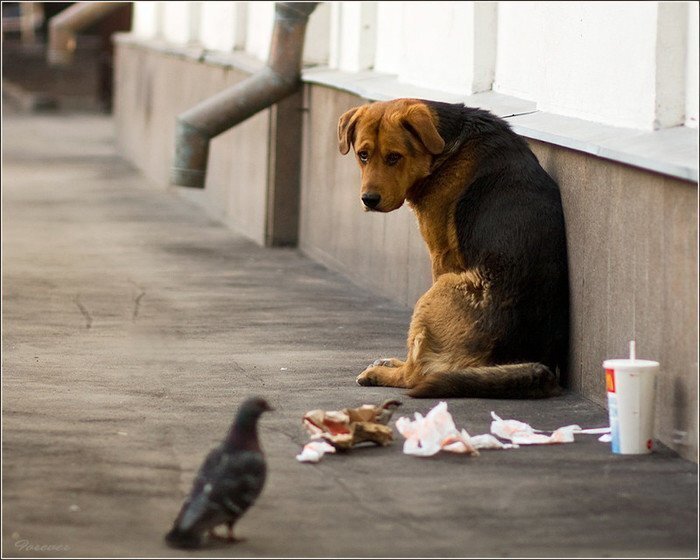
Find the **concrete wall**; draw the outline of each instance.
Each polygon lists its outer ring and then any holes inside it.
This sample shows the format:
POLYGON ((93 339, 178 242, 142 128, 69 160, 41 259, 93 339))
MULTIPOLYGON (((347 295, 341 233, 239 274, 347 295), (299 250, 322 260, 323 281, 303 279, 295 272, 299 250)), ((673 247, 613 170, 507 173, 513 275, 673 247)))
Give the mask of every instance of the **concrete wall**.
POLYGON ((333 269, 339 270, 358 284, 411 307, 432 283, 430 260, 412 212, 405 206, 393 213, 382 215, 364 212, 359 197, 359 170, 353 157, 340 155, 337 148, 337 116, 362 102, 357 96, 322 87, 306 86, 305 91, 305 106, 313 109, 305 114, 303 133, 300 233, 300 249, 313 258, 333 269))
MULTIPOLYGON (((629 339, 637 340, 638 356, 659 360, 663 366, 658 396, 657 437, 686 457, 697 461, 697 380, 698 376, 697 337, 697 185, 532 140, 531 145, 544 167, 561 184, 570 257, 572 322, 570 387, 602 405, 606 404, 601 362, 607 358, 626 357, 629 339)), ((335 119, 346 110, 365 101, 355 96, 312 84, 306 88, 305 105, 312 110, 305 114, 300 243, 302 251, 333 269, 339 270, 361 285, 410 306, 432 283, 428 255, 412 214, 406 207, 386 215, 362 212, 359 196, 360 173, 353 157, 338 154, 335 119)))
MULTIPOLYGON (((234 69, 203 65, 191 60, 157 51, 127 44, 120 44, 116 51, 115 70, 115 101, 114 110, 117 127, 117 140, 122 153, 161 189, 167 187, 174 154, 174 135, 176 116, 207 97, 246 78, 247 74, 234 69)), ((182 194, 208 209, 213 216, 227 223, 240 232, 261 244, 265 242, 267 202, 269 145, 268 140, 270 110, 265 110, 231 130, 213 139, 210 146, 210 157, 205 190, 181 189, 182 194)))
POLYGON ((570 374, 572 389, 605 406, 605 391, 601 375, 601 361, 608 357, 628 357, 628 340, 636 340, 638 357, 657 360, 661 363, 661 375, 658 387, 656 432, 660 439, 686 457, 697 460, 698 354, 697 306, 698 302, 698 205, 697 184, 674 179, 532 140, 530 145, 543 166, 560 185, 566 221, 571 293, 571 329, 570 374))

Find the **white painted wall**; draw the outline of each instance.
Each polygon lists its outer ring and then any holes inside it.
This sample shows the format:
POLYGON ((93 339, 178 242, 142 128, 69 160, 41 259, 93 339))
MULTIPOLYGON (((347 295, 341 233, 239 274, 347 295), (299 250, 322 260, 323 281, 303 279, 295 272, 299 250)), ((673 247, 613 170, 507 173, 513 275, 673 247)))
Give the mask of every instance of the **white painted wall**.
POLYGON ((331 5, 330 22, 330 50, 329 55, 331 67, 350 72, 357 72, 373 68, 376 47, 377 23, 377 2, 335 2, 331 5))
POLYGON ((698 128, 698 117, 699 93, 698 82, 699 78, 698 69, 698 51, 700 47, 700 42, 698 26, 699 18, 698 3, 694 2, 689 5, 687 41, 686 72, 686 91, 685 114, 685 125, 694 128, 698 128))
POLYGON ((377 7, 377 40, 374 70, 396 74, 401 82, 463 95, 490 90, 493 82, 495 59, 497 14, 495 2, 394 2, 380 1, 377 7))
POLYGON ((200 11, 202 2, 192 2, 184 1, 182 2, 163 2, 160 8, 161 12, 162 22, 161 27, 163 39, 178 45, 186 45, 199 40, 200 16, 200 11))
POLYGON ((656 95, 654 128, 666 128, 684 124, 686 101, 684 87, 686 83, 686 57, 688 25, 688 4, 683 2, 659 2, 657 10, 656 63, 656 95))
POLYGON ((541 110, 619 126, 652 129, 655 119, 655 87, 657 2, 499 2, 499 13, 495 90, 535 101, 541 110))
POLYGON ((303 57, 304 63, 310 65, 328 64, 329 58, 330 47, 331 11, 331 3, 325 2, 318 5, 310 17, 307 25, 303 57))
POLYGON ((153 1, 140 1, 134 3, 133 7, 132 24, 132 33, 145 39, 155 39, 161 34, 161 17, 162 3, 153 1))
POLYGON ((274 22, 274 1, 257 1, 248 3, 245 51, 253 56, 263 61, 267 61, 274 22))
POLYGON ((247 5, 243 2, 202 2, 201 11, 201 26, 199 32, 199 40, 204 48, 227 52, 245 46, 246 16, 247 5))
POLYGON ((471 93, 471 73, 470 61, 473 57, 473 43, 470 36, 473 31, 473 2, 407 2, 404 6, 402 38, 400 45, 402 57, 398 72, 399 81, 444 90, 451 93, 471 93))
MULTIPOLYGON (((399 82, 460 94, 492 90, 536 102, 542 111, 613 125, 647 130, 684 124, 698 127, 698 4, 694 2, 519 2, 340 1, 324 3, 317 7, 309 22, 304 55, 306 64, 324 64, 348 72, 376 71, 395 75, 399 82)), ((274 16, 274 1, 248 2, 135 2, 133 32, 146 38, 159 36, 178 45, 198 41, 207 49, 227 51, 241 49, 263 61, 267 60, 274 16)))
POLYGON ((374 62, 374 71, 396 74, 404 63, 405 58, 402 53, 404 23, 403 19, 405 8, 405 1, 378 1, 377 6, 377 35, 376 50, 374 62))

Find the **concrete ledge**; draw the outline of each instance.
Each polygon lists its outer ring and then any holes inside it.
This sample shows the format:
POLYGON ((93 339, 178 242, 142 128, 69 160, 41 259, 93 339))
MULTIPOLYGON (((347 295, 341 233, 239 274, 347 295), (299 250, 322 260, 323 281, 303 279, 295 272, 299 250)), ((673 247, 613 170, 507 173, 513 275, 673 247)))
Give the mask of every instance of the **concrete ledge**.
MULTIPOLYGON (((348 92, 369 100, 385 100, 400 97, 417 97, 484 108, 503 118, 511 119, 515 131, 524 137, 549 143, 684 180, 698 183, 698 131, 684 126, 650 132, 610 126, 575 118, 556 115, 538 110, 535 102, 491 91, 467 95, 454 94, 399 82, 394 75, 370 71, 351 73, 320 67, 305 69, 302 76, 304 82, 322 85, 348 92)), ((246 53, 210 51, 196 45, 181 46, 158 40, 145 40, 127 32, 114 35, 115 42, 144 48, 175 56, 254 74, 264 63, 246 53)))
POLYGON ((351 73, 323 68, 315 68, 304 71, 303 78, 305 82, 314 83, 349 92, 369 100, 383 100, 399 97, 417 97, 454 103, 459 102, 489 110, 513 123, 513 129, 524 137, 549 143, 684 180, 698 182, 698 130, 682 127, 677 127, 650 132, 610 126, 574 118, 557 115, 537 110, 536 103, 495 92, 486 92, 469 95, 460 95, 399 83, 395 76, 368 71, 351 73))
POLYGON ((576 150, 614 161, 681 179, 698 183, 697 153, 698 149, 698 131, 682 126, 647 132, 603 125, 579 119, 559 116, 543 112, 536 112, 528 115, 514 115, 510 120, 514 131, 525 137, 576 150))
POLYGON ((180 58, 238 70, 245 73, 252 74, 263 68, 265 64, 256 58, 241 52, 231 52, 211 51, 196 45, 176 45, 162 40, 144 39, 129 33, 115 33, 112 38, 114 43, 145 49, 180 58))

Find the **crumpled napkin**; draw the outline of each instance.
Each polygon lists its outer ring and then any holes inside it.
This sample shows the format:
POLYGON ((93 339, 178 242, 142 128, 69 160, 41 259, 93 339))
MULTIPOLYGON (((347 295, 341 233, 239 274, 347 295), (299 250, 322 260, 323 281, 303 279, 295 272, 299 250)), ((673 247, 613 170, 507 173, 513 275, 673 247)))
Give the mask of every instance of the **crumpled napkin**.
POLYGON ((504 420, 492 411, 491 414, 493 420, 491 424, 491 433, 503 439, 507 439, 518 445, 569 443, 574 441, 574 434, 579 433, 590 434, 609 433, 611 428, 605 428, 583 429, 578 425, 570 425, 559 428, 555 430, 548 436, 544 434, 542 430, 533 429, 530 425, 516 420, 504 420))
POLYGON ((450 414, 447 410, 447 403, 443 401, 430 410, 425 417, 416 412, 414 422, 405 417, 399 418, 396 422, 396 428, 406 439, 404 443, 403 452, 410 455, 421 456, 432 456, 441 450, 472 455, 479 454, 468 433, 464 430, 458 431, 450 414))
POLYGON ((581 427, 577 425, 572 425, 563 427, 556 430, 549 436, 544 435, 527 424, 516 420, 503 420, 494 412, 490 412, 493 419, 491 426, 491 433, 503 439, 507 439, 518 445, 545 444, 574 442, 574 438, 573 434, 575 430, 581 431, 581 427))
POLYGON ((608 434, 611 428, 582 429, 579 425, 570 425, 559 428, 547 435, 541 430, 536 430, 528 424, 515 420, 504 420, 492 411, 491 434, 470 436, 466 430, 457 430, 453 418, 447 410, 447 403, 443 401, 430 410, 425 417, 415 412, 415 421, 403 416, 396 421, 396 429, 406 438, 403 449, 404 453, 417 456, 432 456, 441 450, 472 455, 479 455, 478 449, 514 449, 522 445, 536 445, 574 442, 574 434, 580 433, 593 434, 608 434), (511 443, 505 443, 496 438, 508 439, 511 443))
POLYGON ((305 445, 301 453, 295 457, 299 462, 311 462, 318 463, 325 453, 335 453, 336 451, 335 447, 322 440, 313 440, 305 445))

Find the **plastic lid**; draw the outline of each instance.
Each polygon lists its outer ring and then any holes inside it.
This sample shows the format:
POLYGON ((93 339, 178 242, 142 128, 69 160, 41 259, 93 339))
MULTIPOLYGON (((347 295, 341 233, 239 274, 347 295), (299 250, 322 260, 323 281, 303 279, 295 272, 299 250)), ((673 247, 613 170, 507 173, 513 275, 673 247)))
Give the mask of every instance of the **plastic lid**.
POLYGON ((636 359, 636 343, 633 339, 629 344, 630 355, 629 359, 615 359, 605 360, 603 363, 604 368, 609 369, 640 369, 658 367, 659 363, 655 361, 647 360, 640 360, 636 359))

